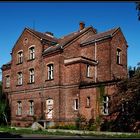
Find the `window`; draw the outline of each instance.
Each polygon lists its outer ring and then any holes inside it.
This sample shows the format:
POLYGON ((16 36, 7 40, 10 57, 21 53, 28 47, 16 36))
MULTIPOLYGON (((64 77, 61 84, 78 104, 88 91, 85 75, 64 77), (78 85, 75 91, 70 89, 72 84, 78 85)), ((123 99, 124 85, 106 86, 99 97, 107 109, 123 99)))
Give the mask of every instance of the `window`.
POLYGON ((53 64, 49 64, 48 67, 48 80, 54 79, 53 78, 53 73, 54 69, 53 64))
POLYGON ((109 109, 108 105, 109 101, 109 97, 108 96, 104 96, 103 101, 103 113, 102 111, 103 115, 108 115, 109 113, 109 109))
POLYGON ((74 110, 78 110, 79 106, 78 101, 78 99, 74 99, 74 110))
POLYGON ((6 77, 6 86, 7 88, 10 87, 10 76, 8 74, 6 77))
POLYGON ((87 97, 86 100, 86 107, 90 107, 90 97, 87 97))
POLYGON ((23 62, 23 51, 19 51, 21 52, 18 52, 18 64, 24 63, 23 62))
POLYGON ((90 65, 87 65, 87 77, 90 77, 90 65))
POLYGON ((22 113, 22 105, 21 101, 18 101, 17 104, 18 107, 17 112, 16 114, 19 115, 23 114, 22 113))
POLYGON ((30 69, 29 71, 30 73, 30 77, 29 81, 30 83, 34 83, 34 69, 30 69))
POLYGON ((117 64, 120 64, 121 62, 121 50, 119 49, 117 49, 117 64))
POLYGON ((22 85, 23 81, 23 79, 22 72, 18 72, 18 85, 22 85))
POLYGON ((29 59, 31 60, 35 59, 35 49, 36 48, 32 47, 30 48, 29 49, 29 59))
POLYGON ((34 101, 30 100, 29 103, 29 115, 34 115, 34 101))

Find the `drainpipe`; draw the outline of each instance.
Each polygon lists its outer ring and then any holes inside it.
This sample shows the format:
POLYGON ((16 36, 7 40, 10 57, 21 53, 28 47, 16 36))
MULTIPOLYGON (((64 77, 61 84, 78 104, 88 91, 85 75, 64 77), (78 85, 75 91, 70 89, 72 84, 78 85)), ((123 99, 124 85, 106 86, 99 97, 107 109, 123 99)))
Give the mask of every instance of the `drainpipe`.
MULTIPOLYGON (((94 53, 95 58, 94 58, 96 62, 97 60, 97 48, 96 39, 95 41, 95 49, 94 47, 95 50, 94 51, 95 55, 94 53)), ((95 65, 95 82, 97 82, 97 65, 95 65)))

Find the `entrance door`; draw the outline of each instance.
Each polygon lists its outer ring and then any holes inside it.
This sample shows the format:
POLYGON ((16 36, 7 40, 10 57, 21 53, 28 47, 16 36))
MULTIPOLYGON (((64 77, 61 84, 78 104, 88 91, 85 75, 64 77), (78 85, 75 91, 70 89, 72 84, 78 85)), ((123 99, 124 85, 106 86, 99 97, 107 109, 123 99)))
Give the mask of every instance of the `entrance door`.
POLYGON ((53 99, 47 99, 46 102, 46 119, 52 119, 53 117, 53 99))

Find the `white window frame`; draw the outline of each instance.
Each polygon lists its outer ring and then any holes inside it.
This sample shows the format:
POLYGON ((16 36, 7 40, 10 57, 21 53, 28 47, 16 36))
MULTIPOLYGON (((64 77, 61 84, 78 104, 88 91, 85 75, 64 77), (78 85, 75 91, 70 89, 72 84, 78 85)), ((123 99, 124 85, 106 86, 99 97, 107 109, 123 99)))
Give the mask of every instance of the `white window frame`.
POLYGON ((18 85, 22 85, 23 83, 23 76, 22 72, 18 72, 18 85))
POLYGON ((34 102, 35 101, 31 100, 29 102, 29 115, 33 116, 34 114, 34 102))
POLYGON ((33 68, 32 68, 30 69, 29 70, 29 74, 30 74, 29 78, 29 82, 32 83, 34 83, 35 79, 35 73, 33 68))
POLYGON ((48 80, 50 80, 54 79, 54 66, 55 65, 51 64, 46 65, 48 66, 48 80))
POLYGON ((103 115, 109 115, 109 97, 108 96, 104 96, 103 105, 103 110, 102 111, 103 115))
POLYGON ((121 64, 121 51, 118 47, 117 50, 117 64, 121 64))
POLYGON ((79 108, 79 100, 78 99, 74 99, 74 110, 78 110, 79 108))
POLYGON ((18 51, 18 64, 24 63, 23 62, 23 51, 21 50, 22 51, 18 51))
POLYGON ((33 46, 32 45, 29 49, 29 59, 31 60, 35 59, 35 47, 33 46))
POLYGON ((22 115, 22 103, 23 102, 19 101, 17 103, 17 115, 22 115))
POLYGON ((87 64, 87 77, 90 77, 90 66, 91 65, 87 64))
POLYGON ((7 88, 10 87, 10 76, 8 74, 6 77, 6 86, 7 88))

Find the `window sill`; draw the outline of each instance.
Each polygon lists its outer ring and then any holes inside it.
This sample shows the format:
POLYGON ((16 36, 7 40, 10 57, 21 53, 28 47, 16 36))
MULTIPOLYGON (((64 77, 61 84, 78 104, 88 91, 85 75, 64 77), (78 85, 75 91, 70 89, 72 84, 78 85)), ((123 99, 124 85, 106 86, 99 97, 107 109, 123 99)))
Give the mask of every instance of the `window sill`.
POLYGON ((30 114, 26 115, 29 117, 33 117, 35 115, 28 115, 30 114))
POLYGON ((49 81, 53 81, 55 79, 49 79, 45 80, 45 82, 49 81))
POLYGON ((31 59, 28 59, 27 62, 29 62, 35 60, 35 58, 31 59))
POLYGON ((93 77, 89 76, 90 77, 86 76, 88 77, 86 78, 93 79, 93 77))
POLYGON ((76 112, 80 111, 78 109, 74 109, 75 113, 76 112))
POLYGON ((29 84, 35 84, 35 82, 30 82, 32 83, 26 83, 29 84))
POLYGON ((22 84, 20 85, 15 85, 17 86, 15 87, 22 86, 22 84))
POLYGON ((9 89, 11 87, 5 87, 5 89, 9 89))
POLYGON ((123 66, 123 64, 118 64, 117 62, 117 65, 123 66))
POLYGON ((23 63, 22 61, 21 63, 17 63, 16 65, 19 65, 23 63))
POLYGON ((23 115, 16 115, 16 117, 21 117, 23 115))
POLYGON ((85 106, 85 108, 92 108, 89 106, 85 106))
POLYGON ((110 114, 108 113, 109 114, 102 113, 103 116, 108 116, 110 114))

